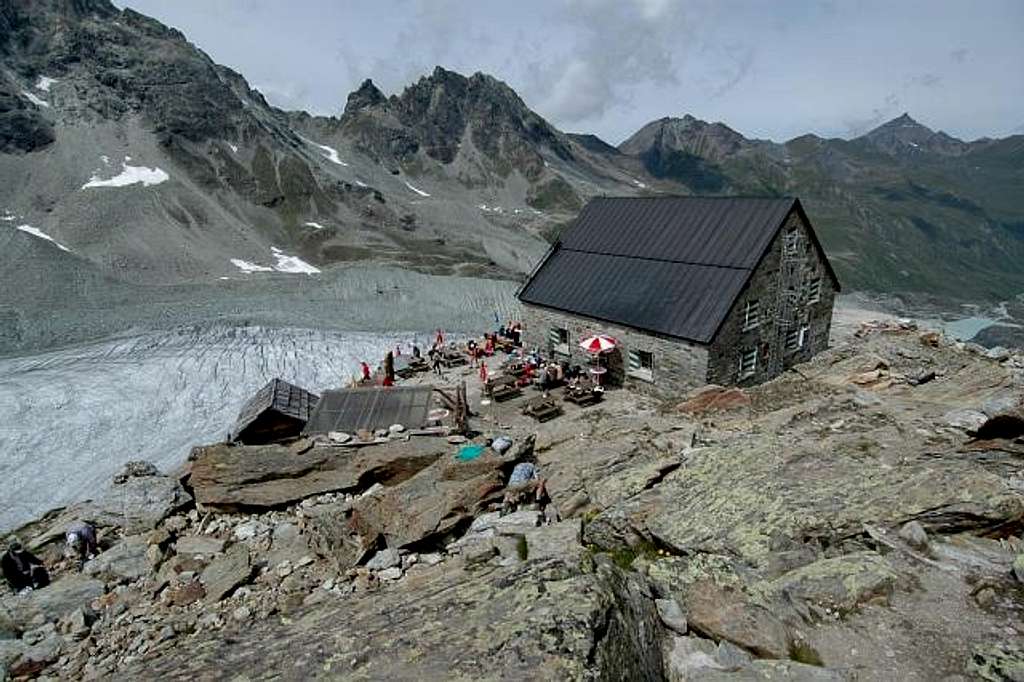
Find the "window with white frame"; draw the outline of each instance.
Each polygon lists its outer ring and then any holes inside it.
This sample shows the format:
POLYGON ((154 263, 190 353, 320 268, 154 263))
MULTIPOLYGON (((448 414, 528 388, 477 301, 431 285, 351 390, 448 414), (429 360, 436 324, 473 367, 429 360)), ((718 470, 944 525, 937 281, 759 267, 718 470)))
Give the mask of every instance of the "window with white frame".
POLYGON ((629 376, 647 381, 653 381, 654 359, 653 353, 641 350, 630 350, 627 355, 628 363, 628 372, 629 376))
POLYGON ((747 331, 758 327, 760 323, 759 306, 759 302, 755 300, 753 301, 748 301, 745 306, 742 330, 747 331))
POLYGON ((757 360, 758 354, 756 349, 742 351, 739 361, 739 378, 742 379, 750 376, 755 373, 757 366, 757 360))
POLYGON ((807 299, 808 303, 816 303, 820 301, 821 297, 821 277, 815 277, 810 279, 807 285, 807 299))
POLYGON ((564 328, 552 327, 549 331, 549 344, 553 353, 558 353, 564 355, 570 355, 569 344, 569 334, 568 330, 564 328))

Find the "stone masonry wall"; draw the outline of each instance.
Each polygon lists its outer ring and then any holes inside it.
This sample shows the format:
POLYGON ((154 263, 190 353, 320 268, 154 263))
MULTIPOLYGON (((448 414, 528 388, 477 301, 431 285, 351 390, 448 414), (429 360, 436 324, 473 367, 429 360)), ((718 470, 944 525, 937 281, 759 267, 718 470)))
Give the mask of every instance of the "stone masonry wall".
POLYGON ((661 397, 679 396, 706 383, 708 352, 705 347, 670 338, 641 332, 626 327, 530 305, 522 304, 522 317, 525 349, 538 348, 549 356, 553 350, 549 342, 549 332, 551 328, 567 329, 569 333, 568 351, 571 363, 586 366, 591 358, 577 346, 582 339, 595 334, 605 334, 615 337, 621 344, 620 352, 609 357, 609 380, 620 381, 634 389, 661 397), (627 353, 631 350, 650 351, 654 357, 654 367, 649 380, 631 375, 625 369, 627 353))
POLYGON ((710 348, 707 379, 709 383, 746 386, 761 383, 810 358, 828 346, 835 292, 834 286, 799 214, 792 212, 745 289, 738 298, 710 348), (809 327, 808 337, 803 348, 792 352, 785 349, 786 331, 805 324, 809 327), (740 378, 740 358, 743 350, 758 350, 756 373, 746 378, 740 378), (758 301, 760 324, 755 330, 743 331, 746 304, 751 301, 758 301), (797 229, 799 236, 799 248, 795 256, 784 256, 786 232, 797 229), (820 278, 820 300, 814 304, 808 301, 807 283, 814 277, 820 278), (793 264, 791 277, 786 281, 784 258, 793 264), (789 289, 793 291, 788 305, 782 293, 789 289))

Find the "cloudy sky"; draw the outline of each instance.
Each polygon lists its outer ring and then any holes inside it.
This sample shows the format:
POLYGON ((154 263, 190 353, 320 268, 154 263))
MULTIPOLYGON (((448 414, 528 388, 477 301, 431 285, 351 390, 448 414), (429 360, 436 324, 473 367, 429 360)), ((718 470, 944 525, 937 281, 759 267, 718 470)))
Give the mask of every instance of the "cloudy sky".
POLYGON ((515 87, 527 104, 565 131, 593 132, 616 144, 651 119, 688 113, 707 120, 720 120, 749 136, 784 140, 806 132, 847 138, 907 111, 925 125, 968 139, 1024 132, 1024 5, 1021 0, 785 0, 516 0, 290 0, 118 0, 119 7, 129 6, 179 29, 215 60, 236 69, 276 105, 324 114, 339 114, 349 92, 368 76, 390 95, 440 65, 465 74, 483 70, 515 87))

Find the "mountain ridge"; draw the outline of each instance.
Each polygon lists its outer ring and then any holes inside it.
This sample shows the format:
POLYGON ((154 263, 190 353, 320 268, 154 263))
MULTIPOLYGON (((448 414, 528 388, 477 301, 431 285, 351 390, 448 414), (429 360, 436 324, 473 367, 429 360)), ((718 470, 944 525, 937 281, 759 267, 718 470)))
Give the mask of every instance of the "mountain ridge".
POLYGON ((171 285, 296 276, 278 265, 299 259, 313 270, 368 262, 437 274, 522 278, 589 197, 604 195, 683 194, 784 194, 801 196, 847 288, 991 299, 1024 292, 1024 212, 1012 189, 1020 186, 1024 136, 964 142, 900 116, 853 140, 803 135, 783 143, 748 138, 723 122, 708 123, 689 115, 654 120, 616 147, 591 134, 562 132, 534 111, 502 80, 479 72, 467 77, 439 66, 399 92, 387 95, 368 78, 347 96, 335 117, 277 109, 240 74, 211 60, 179 31, 129 9, 119 10, 105 0, 0 0, 0 128, 0 244, 6 251, 0 270, 19 292, 0 302, 27 314, 33 286, 71 270, 80 281, 113 279, 129 286, 171 285), (36 239, 19 224, 38 230, 69 249, 61 258, 24 241, 36 239), (34 275, 13 254, 31 258, 34 275), (160 183, 142 184, 140 177, 165 177, 160 183))

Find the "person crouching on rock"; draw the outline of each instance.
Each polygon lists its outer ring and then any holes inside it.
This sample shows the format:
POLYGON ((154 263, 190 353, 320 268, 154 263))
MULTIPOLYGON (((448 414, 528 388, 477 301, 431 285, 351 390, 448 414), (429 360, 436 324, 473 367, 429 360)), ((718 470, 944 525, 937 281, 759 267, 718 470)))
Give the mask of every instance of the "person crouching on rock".
POLYGON ((66 554, 76 560, 78 570, 81 571, 86 560, 90 559, 98 553, 98 549, 95 528, 90 524, 79 520, 68 527, 66 533, 66 554))
POLYGON ((41 560, 30 552, 24 549, 16 537, 9 542, 7 550, 0 558, 3 576, 11 589, 17 592, 27 589, 36 589, 47 586, 50 581, 48 573, 41 560))

